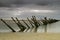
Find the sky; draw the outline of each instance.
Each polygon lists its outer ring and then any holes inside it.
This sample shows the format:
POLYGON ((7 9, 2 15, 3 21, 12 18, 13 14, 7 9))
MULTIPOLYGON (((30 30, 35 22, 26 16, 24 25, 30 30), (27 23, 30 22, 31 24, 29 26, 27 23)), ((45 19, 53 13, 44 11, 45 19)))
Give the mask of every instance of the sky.
POLYGON ((16 4, 19 5, 17 4, 21 5, 30 4, 43 5, 56 4, 60 4, 60 0, 0 0, 0 6, 9 6, 7 7, 14 5, 12 4, 16 4))
POLYGON ((60 13, 60 0, 0 0, 0 18, 4 18, 17 17, 25 19, 25 18, 33 16, 33 15, 39 17, 46 17, 44 16, 52 18, 60 19, 60 15, 59 17, 60 13))

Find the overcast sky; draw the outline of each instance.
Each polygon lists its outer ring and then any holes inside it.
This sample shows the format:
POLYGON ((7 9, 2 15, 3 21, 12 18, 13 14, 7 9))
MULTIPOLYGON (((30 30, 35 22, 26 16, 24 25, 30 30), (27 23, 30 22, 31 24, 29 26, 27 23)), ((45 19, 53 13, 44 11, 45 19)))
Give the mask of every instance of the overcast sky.
POLYGON ((21 18, 31 17, 33 15, 40 17, 39 16, 41 17, 44 16, 55 18, 54 17, 58 19, 60 18, 59 14, 60 16, 60 0, 0 0, 0 18, 4 18, 15 17, 20 17, 18 18, 22 17, 21 18))
POLYGON ((23 5, 28 4, 33 4, 40 5, 44 5, 55 4, 60 4, 60 0, 0 0, 0 6, 11 6, 13 4, 25 4, 23 5))

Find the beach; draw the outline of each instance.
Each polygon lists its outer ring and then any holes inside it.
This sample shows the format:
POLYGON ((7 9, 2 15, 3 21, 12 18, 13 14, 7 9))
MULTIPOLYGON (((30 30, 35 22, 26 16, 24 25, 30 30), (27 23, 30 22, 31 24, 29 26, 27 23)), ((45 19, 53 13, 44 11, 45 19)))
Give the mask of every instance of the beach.
POLYGON ((60 40, 60 33, 19 33, 15 32, 17 33, 0 33, 0 40, 60 40))

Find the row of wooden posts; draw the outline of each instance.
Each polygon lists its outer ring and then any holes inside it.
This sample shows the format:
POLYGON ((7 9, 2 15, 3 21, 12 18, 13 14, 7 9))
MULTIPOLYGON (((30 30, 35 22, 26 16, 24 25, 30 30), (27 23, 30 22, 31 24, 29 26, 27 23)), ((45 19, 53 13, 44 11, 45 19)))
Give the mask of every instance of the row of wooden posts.
MULTIPOLYGON (((39 26, 41 26, 41 23, 42 25, 46 25, 45 27, 45 32, 47 32, 47 24, 50 24, 59 21, 59 20, 56 20, 56 19, 51 19, 49 18, 48 20, 47 17, 44 17, 44 19, 43 20, 37 20, 35 16, 32 16, 32 18, 31 19, 27 18, 27 21, 30 23, 28 24, 27 22, 25 22, 25 20, 22 20, 23 22, 26 26, 23 25, 17 17, 15 19, 13 17, 10 18, 15 22, 15 24, 17 24, 17 26, 21 29, 18 32, 24 32, 24 31, 27 32, 30 28, 32 32, 32 29, 34 29, 34 32, 37 32, 37 30, 38 30, 39 26), (32 27, 29 26, 29 24, 31 25, 32 27), (16 20, 15 20, 16 19, 16 20), (27 27, 26 27, 27 26, 27 27), (26 31, 25 31, 26 30, 26 31)), ((12 32, 17 32, 7 23, 2 18, 0 20, 8 27, 12 30, 12 32)))

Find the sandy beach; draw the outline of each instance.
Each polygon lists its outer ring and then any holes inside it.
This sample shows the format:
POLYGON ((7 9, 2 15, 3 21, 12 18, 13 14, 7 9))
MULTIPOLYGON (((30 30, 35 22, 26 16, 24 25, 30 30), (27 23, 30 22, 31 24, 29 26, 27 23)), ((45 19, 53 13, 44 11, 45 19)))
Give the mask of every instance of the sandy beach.
POLYGON ((60 33, 0 33, 0 40, 60 40, 60 33))

